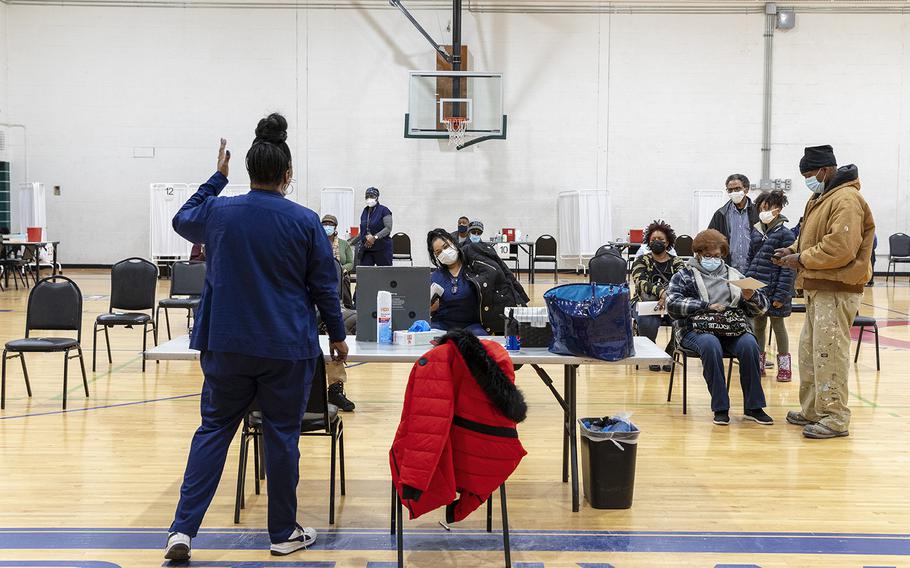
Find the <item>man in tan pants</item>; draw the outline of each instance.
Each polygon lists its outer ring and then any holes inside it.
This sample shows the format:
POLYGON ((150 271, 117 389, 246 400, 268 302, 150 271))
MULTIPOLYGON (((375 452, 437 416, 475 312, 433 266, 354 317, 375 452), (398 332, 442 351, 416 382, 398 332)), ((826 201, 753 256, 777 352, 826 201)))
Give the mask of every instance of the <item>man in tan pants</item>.
POLYGON ((799 165, 807 186, 814 194, 807 204, 802 221, 799 238, 792 247, 779 249, 775 252, 775 263, 798 270, 796 288, 805 290, 806 318, 799 345, 800 394, 801 410, 788 412, 787 422, 803 427, 803 435, 808 438, 823 439, 849 435, 850 410, 847 405, 849 395, 847 381, 850 364, 850 330, 862 299, 865 285, 872 276, 871 258, 875 226, 871 210, 861 195, 857 166, 851 165, 838 168, 832 146, 807 147, 799 165))

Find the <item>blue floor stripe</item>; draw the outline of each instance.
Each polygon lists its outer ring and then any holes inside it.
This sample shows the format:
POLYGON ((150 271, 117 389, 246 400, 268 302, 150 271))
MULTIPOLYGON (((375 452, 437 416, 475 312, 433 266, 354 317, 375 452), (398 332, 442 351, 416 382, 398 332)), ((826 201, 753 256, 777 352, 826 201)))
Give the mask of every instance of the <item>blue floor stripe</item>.
MULTIPOLYGON (((511 532, 511 544, 514 551, 672 553, 785 554, 808 554, 890 556, 910 556, 910 538, 906 535, 867 535, 795 533, 713 533, 569 531, 543 531, 517 530, 511 532)), ((127 530, 105 529, 0 529, 0 549, 161 549, 167 532, 162 529, 139 529, 127 530)), ((440 530, 405 530, 404 540, 406 549, 413 551, 498 551, 502 549, 501 533, 476 530, 455 530, 450 533, 440 530)), ((390 551, 396 548, 395 537, 382 529, 323 530, 312 550, 363 551, 367 550, 390 551)), ((240 550, 263 550, 269 547, 269 539, 266 530, 210 530, 201 532, 194 541, 195 549, 240 550)))

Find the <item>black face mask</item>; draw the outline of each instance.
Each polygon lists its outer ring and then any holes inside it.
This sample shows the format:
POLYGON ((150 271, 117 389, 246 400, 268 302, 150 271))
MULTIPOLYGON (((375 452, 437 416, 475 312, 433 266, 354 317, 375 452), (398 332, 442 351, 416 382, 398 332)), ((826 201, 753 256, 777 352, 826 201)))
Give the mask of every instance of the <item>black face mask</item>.
POLYGON ((652 241, 649 246, 651 251, 657 254, 662 254, 666 249, 666 243, 663 241, 652 241))
POLYGON ((464 234, 468 232, 468 226, 464 225, 459 225, 458 228, 458 233, 460 234, 464 234))

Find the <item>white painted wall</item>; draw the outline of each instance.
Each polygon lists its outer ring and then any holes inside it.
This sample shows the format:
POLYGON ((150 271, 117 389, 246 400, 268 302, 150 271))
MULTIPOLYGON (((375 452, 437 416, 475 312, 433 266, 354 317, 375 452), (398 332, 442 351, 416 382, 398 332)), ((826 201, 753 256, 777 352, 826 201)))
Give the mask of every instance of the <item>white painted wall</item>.
POLYGON ((7 122, 7 93, 8 89, 7 64, 8 59, 7 54, 7 5, 0 1, 0 124, 7 122))
MULTIPOLYGON (((728 173, 741 172, 758 182, 760 171, 763 18, 759 15, 639 15, 467 14, 463 31, 476 69, 504 72, 510 140, 488 142, 455 154, 436 142, 402 138, 407 99, 407 70, 434 67, 434 57, 421 36, 394 10, 281 10, 49 7, 8 5, 10 120, 29 124, 32 179, 64 187, 48 204, 49 233, 62 240, 65 263, 107 263, 148 252, 148 183, 204 179, 212 170, 218 136, 228 137, 235 156, 232 184, 247 182, 242 159, 259 116, 276 109, 290 121, 299 201, 316 208, 323 186, 381 187, 384 202, 395 211, 396 228, 410 233, 420 260, 426 230, 437 225, 452 227, 460 214, 482 219, 489 229, 513 225, 532 235, 556 232, 556 196, 560 190, 607 187, 613 197, 615 228, 639 227, 660 216, 688 232, 693 189, 720 188, 728 173), (155 146, 155 159, 133 159, 134 146, 155 146)), ((804 144, 833 143, 842 162, 859 163, 867 197, 879 218, 880 236, 908 228, 910 181, 910 55, 910 16, 800 14, 796 31, 777 34, 772 176, 795 178, 793 220, 807 197, 795 168, 804 144)), ((449 11, 416 13, 432 34, 442 39, 449 11)))

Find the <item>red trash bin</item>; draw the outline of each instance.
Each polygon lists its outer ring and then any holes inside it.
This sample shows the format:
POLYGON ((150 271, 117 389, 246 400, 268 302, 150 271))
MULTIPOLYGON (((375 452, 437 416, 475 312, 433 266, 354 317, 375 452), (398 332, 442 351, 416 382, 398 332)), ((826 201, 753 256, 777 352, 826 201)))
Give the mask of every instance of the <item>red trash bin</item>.
POLYGON ((42 238, 42 227, 27 227, 27 238, 28 242, 41 242, 42 238))

